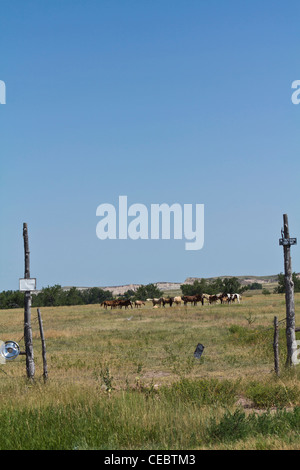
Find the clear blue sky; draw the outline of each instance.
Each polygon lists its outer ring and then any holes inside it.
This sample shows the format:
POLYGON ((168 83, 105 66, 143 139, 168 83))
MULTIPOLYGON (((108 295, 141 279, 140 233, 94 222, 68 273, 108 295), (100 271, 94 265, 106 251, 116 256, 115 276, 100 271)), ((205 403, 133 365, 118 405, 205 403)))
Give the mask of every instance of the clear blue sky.
MULTIPOLYGON (((101 286, 162 281, 182 281, 189 276, 205 277, 221 275, 258 275, 275 274, 283 270, 283 251, 278 245, 283 213, 288 213, 292 236, 300 238, 299 195, 300 169, 300 107, 291 103, 291 82, 300 79, 299 54, 299 1, 257 0, 151 0, 2 0, 0 20, 0 80, 5 81, 7 89, 6 105, 0 105, 0 267, 0 290, 18 289, 18 279, 24 275, 22 224, 28 222, 31 257, 31 275, 37 278, 37 288, 49 285, 101 286), (117 204, 119 195, 127 195, 129 204, 142 203, 149 207, 151 203, 205 204, 205 244, 201 251, 184 251, 184 240, 99 240, 96 236, 96 207, 102 203, 117 204)), ((299 246, 292 249, 293 270, 300 271, 299 246)))

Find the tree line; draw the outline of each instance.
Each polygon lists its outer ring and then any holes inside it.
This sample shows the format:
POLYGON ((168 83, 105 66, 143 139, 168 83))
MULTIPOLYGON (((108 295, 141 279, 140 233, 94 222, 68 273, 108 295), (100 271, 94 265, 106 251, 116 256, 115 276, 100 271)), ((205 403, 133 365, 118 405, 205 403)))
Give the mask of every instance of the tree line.
MULTIPOLYGON (((32 294, 32 307, 63 306, 73 305, 96 304, 113 298, 112 293, 96 287, 83 290, 73 287, 68 290, 63 289, 60 285, 55 285, 43 288, 36 294, 32 294)), ((19 291, 4 291, 0 293, 0 309, 19 308, 24 308, 24 293, 19 291)))
MULTIPOLYGON (((106 300, 113 300, 112 292, 96 287, 82 290, 75 287, 65 290, 59 285, 44 287, 36 294, 32 294, 32 307, 63 306, 95 304, 99 304, 106 300)), ((237 293, 241 294, 247 290, 255 290, 262 289, 262 284, 255 282, 246 286, 242 286, 238 278, 232 277, 230 278, 217 278, 213 280, 208 280, 204 279, 196 280, 191 284, 185 284, 181 285, 181 289, 182 295, 197 295, 205 293, 211 295, 219 293, 237 293)), ((145 301, 149 298, 159 298, 163 296, 163 292, 154 283, 140 286, 136 291, 128 290, 122 295, 116 296, 119 298, 134 300, 141 300, 145 301)), ((8 290, 0 293, 0 309, 20 308, 24 308, 24 292, 8 290)), ((285 293, 284 274, 280 273, 278 276, 278 286, 274 289, 274 293, 285 293)), ((300 279, 293 272, 294 292, 300 292, 300 279)))
MULTIPOLYGON (((105 300, 111 300, 114 298, 111 292, 97 287, 82 290, 75 287, 73 287, 67 290, 62 288, 60 285, 55 285, 42 288, 40 292, 32 294, 32 307, 65 306, 95 304, 100 304, 105 300)), ((145 286, 141 285, 136 291, 129 290, 122 295, 117 296, 117 298, 136 300, 145 300, 148 298, 161 297, 164 293, 154 284, 149 284, 145 286)), ((0 309, 20 308, 24 308, 24 292, 8 290, 0 293, 0 309)))
POLYGON ((187 284, 181 285, 181 290, 184 295, 201 295, 205 293, 209 295, 212 295, 220 293, 232 294, 237 293, 241 294, 247 290, 255 290, 262 289, 262 284, 256 282, 246 286, 242 286, 239 280, 235 276, 230 278, 217 278, 210 281, 205 279, 195 280, 193 284, 187 284))

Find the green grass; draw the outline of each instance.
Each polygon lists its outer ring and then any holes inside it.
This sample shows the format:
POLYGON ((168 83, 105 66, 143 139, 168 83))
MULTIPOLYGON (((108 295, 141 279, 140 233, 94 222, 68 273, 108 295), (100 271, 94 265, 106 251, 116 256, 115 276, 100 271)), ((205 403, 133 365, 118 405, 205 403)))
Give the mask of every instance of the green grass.
POLYGON ((275 437, 281 439, 286 443, 291 442, 298 442, 300 435, 300 408, 296 408, 290 412, 279 410, 275 413, 271 414, 270 412, 259 415, 252 413, 247 416, 245 412, 239 409, 233 412, 227 411, 218 422, 215 418, 212 418, 208 430, 208 439, 213 443, 227 443, 256 438, 258 442, 267 437, 275 437))
MULTIPOLYGON (((299 365, 290 372, 284 368, 286 352, 284 322, 280 329, 280 378, 276 377, 273 370, 273 319, 276 314, 281 321, 285 316, 284 296, 271 294, 267 296, 257 295, 243 298, 242 304, 152 309, 151 304, 139 310, 105 310, 96 305, 48 308, 41 309, 46 340, 49 377, 47 384, 43 384, 41 347, 36 312, 32 310, 32 325, 36 372, 34 383, 27 382, 24 356, 2 366, 0 372, 0 421, 6 432, 0 435, 0 449, 150 449, 155 450, 174 449, 299 449, 299 408, 300 404, 299 365), (195 359, 193 353, 199 342, 206 346, 201 359, 195 359)), ((18 309, 0 311, 1 340, 17 340, 23 350, 23 312, 18 309)), ((299 312, 300 294, 295 297, 296 311, 299 312)), ((296 324, 300 326, 300 317, 297 312, 296 324)))

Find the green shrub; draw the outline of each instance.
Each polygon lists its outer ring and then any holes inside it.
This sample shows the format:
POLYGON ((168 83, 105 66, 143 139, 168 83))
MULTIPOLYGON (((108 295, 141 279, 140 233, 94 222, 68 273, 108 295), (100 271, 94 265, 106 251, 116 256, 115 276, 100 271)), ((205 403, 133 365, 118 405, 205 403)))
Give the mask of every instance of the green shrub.
POLYGON ((231 342, 240 346, 256 345, 266 341, 264 340, 269 336, 266 334, 271 332, 267 332, 262 329, 252 329, 238 325, 233 325, 229 328, 230 338, 231 342))
POLYGON ((223 442, 233 441, 241 439, 245 439, 250 433, 251 430, 247 421, 245 413, 242 410, 238 409, 233 413, 227 411, 218 423, 215 418, 212 418, 210 424, 208 431, 208 439, 211 441, 225 441, 223 442))
POLYGON ((235 383, 227 380, 221 381, 214 379, 193 380, 187 379, 183 379, 167 387, 162 387, 160 390, 160 395, 169 401, 187 403, 193 403, 200 406, 203 405, 212 405, 217 404, 226 405, 233 404, 235 401, 239 382, 235 383))
POLYGON ((280 384, 266 384, 258 382, 251 382, 248 386, 246 390, 246 394, 248 398, 252 400, 256 407, 260 408, 281 407, 293 404, 299 404, 300 396, 300 390, 296 387, 286 387, 280 384))
POLYGON ((296 439, 299 434, 300 426, 300 408, 296 408, 291 412, 284 410, 278 410, 274 413, 267 412, 260 415, 255 413, 246 416, 245 412, 240 409, 235 410, 233 413, 227 410, 218 422, 215 417, 211 419, 207 430, 207 439, 210 443, 215 442, 233 442, 239 440, 244 440, 251 437, 268 436, 277 436, 289 440, 293 432, 296 439))

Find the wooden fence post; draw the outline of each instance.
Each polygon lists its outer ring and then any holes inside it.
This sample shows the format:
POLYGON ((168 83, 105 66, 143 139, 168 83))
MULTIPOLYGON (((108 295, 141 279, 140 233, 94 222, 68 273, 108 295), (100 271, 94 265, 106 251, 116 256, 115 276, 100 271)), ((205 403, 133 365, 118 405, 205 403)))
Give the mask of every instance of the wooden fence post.
POLYGON ((274 366, 276 375, 279 376, 279 336, 278 319, 276 315, 274 318, 274 340, 273 344, 274 354, 274 366))
MULTIPOLYGON (((32 338, 31 319, 31 291, 25 291, 24 302, 24 337, 25 345, 26 361, 26 365, 27 377, 30 379, 34 379, 35 369, 32 338)), ((28 230, 27 225, 25 222, 23 225, 24 253, 25 257, 25 279, 30 279, 30 257, 28 235, 28 230)))
POLYGON ((46 345, 44 336, 43 325, 41 315, 39 307, 37 310, 38 316, 40 333, 42 345, 42 349, 43 367, 43 372, 44 382, 46 382, 48 378, 47 362, 46 357, 46 345))
POLYGON ((289 231, 288 218, 287 214, 283 214, 283 237, 284 260, 285 280, 285 287, 286 309, 286 329, 287 351, 287 355, 286 366, 288 367, 292 366, 292 358, 294 353, 297 348, 296 344, 295 329, 295 314, 294 291, 294 284, 292 278, 291 248, 292 241, 290 238, 289 231))

